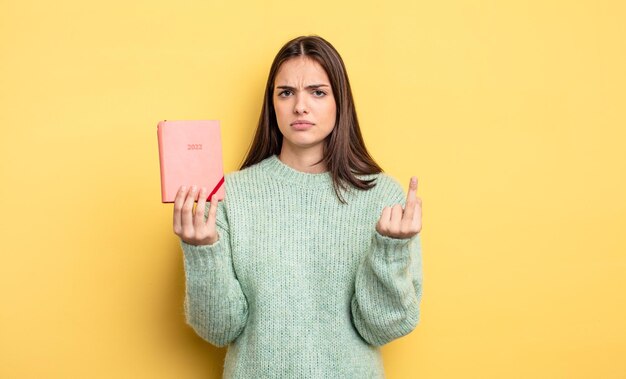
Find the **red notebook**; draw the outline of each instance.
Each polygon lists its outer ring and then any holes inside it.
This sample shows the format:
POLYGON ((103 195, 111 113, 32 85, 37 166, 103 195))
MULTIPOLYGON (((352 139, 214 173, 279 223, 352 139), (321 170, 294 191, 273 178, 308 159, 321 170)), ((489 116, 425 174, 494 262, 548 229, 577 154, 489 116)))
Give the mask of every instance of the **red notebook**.
POLYGON ((198 188, 205 187, 209 190, 208 201, 215 195, 219 201, 225 197, 225 191, 220 128, 219 120, 166 120, 158 122, 157 128, 161 179, 161 187, 162 203, 172 203, 180 186, 185 185, 189 187, 195 184, 198 188))

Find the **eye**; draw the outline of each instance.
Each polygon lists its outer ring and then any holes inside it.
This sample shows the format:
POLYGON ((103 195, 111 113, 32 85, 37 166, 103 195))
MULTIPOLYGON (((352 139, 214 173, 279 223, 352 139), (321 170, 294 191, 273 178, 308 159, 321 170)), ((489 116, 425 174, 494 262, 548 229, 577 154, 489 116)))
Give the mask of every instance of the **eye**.
POLYGON ((282 96, 286 93, 290 93, 292 91, 288 90, 284 90, 280 92, 279 92, 278 96, 280 97, 284 97, 286 96, 282 96))
POLYGON ((322 97, 326 95, 327 94, 323 91, 319 90, 315 90, 314 93, 316 97, 322 97))

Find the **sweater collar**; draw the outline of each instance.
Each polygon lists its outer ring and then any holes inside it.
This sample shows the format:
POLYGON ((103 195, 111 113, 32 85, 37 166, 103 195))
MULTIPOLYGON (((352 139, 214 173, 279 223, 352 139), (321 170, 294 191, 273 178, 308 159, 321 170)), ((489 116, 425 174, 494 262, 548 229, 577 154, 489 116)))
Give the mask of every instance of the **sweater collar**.
POLYGON ((296 184, 309 187, 312 186, 325 186, 332 185, 332 174, 328 171, 321 173, 308 173, 296 170, 283 162, 278 158, 277 154, 273 154, 264 160, 263 164, 266 170, 277 179, 280 181, 296 184))

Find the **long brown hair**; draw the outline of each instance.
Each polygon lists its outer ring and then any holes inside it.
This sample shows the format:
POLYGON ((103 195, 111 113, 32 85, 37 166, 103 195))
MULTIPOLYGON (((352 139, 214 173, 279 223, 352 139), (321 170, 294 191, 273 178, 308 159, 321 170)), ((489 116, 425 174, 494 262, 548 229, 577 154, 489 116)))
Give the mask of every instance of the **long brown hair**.
POLYGON ((382 169, 373 159, 368 152, 361 134, 348 76, 342 59, 334 47, 327 41, 316 35, 297 37, 286 43, 278 52, 271 66, 266 86, 263 103, 254 139, 249 148, 248 153, 240 169, 253 165, 274 154, 278 155, 281 150, 283 137, 278 127, 273 101, 274 81, 280 65, 290 58, 304 56, 313 59, 323 67, 329 78, 336 104, 336 122, 334 128, 325 141, 323 158, 317 163, 324 162, 332 176, 335 192, 341 202, 346 203, 340 193, 340 188, 345 190, 348 186, 367 191, 376 185, 375 179, 360 179, 355 176, 381 173, 382 169))

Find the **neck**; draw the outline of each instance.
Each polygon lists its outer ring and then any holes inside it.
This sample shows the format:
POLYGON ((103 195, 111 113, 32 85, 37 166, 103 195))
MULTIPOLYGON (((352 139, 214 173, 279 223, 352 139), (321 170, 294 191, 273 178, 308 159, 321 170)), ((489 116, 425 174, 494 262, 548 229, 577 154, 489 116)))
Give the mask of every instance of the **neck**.
POLYGON ((317 164, 314 164, 323 158, 323 152, 321 148, 316 148, 296 150, 290 148, 284 142, 278 157, 285 164, 298 171, 315 174, 325 172, 327 171, 324 161, 317 164))

